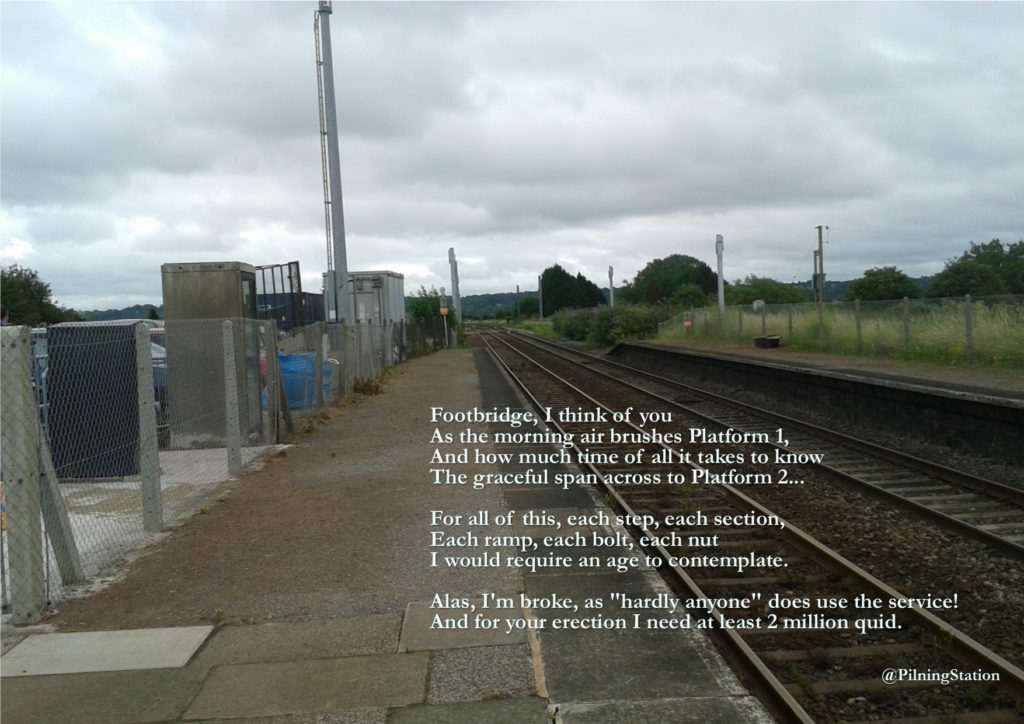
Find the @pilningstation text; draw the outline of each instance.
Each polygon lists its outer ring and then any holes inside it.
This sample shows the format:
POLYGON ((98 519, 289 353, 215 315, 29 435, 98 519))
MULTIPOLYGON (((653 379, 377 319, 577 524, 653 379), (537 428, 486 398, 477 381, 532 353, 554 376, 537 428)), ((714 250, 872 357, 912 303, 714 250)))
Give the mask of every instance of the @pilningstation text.
POLYGON ((999 682, 1001 677, 999 672, 986 672, 981 670, 967 671, 957 669, 945 670, 936 670, 930 669, 922 671, 914 669, 898 668, 887 668, 882 675, 883 681, 887 684, 894 684, 898 682, 935 682, 943 686, 963 682, 999 682))

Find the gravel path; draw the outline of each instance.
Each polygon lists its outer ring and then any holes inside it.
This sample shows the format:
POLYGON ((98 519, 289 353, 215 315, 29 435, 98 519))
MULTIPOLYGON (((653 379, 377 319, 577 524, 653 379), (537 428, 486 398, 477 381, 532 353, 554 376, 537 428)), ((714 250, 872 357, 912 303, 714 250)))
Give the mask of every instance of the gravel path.
POLYGON ((324 424, 261 468, 226 485, 219 501, 126 568, 118 580, 88 598, 67 601, 48 621, 62 630, 115 629, 224 623, 291 621, 403 612, 408 601, 426 600, 437 591, 471 593, 484 590, 513 593, 523 586, 518 571, 485 569, 461 570, 457 579, 443 569, 428 569, 429 511, 436 507, 455 512, 503 508, 498 490, 473 492, 430 485, 424 476, 431 455, 429 407, 441 403, 466 409, 479 404, 479 384, 471 351, 454 351, 423 357, 397 367, 380 395, 350 397, 324 424))

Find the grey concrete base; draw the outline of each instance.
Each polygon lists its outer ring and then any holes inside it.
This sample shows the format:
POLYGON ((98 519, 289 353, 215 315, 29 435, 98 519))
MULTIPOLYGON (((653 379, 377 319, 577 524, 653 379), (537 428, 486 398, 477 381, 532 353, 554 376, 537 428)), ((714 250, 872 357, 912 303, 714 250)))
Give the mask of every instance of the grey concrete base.
POLYGON ((676 724, 687 722, 706 724, 770 724, 774 721, 753 697, 706 698, 696 697, 646 701, 628 701, 585 703, 554 706, 556 724, 623 724, 637 722, 648 724, 676 724))
POLYGON ((200 687, 203 673, 187 667, 178 669, 106 672, 58 676, 41 676, 6 678, 0 684, 0 721, 23 724, 52 724, 60 722, 73 722, 77 724, 120 724, 177 720, 200 687))
POLYGON ((196 658, 193 665, 208 668, 216 665, 272 662, 396 653, 401 621, 399 615, 378 615, 297 623, 273 623, 243 626, 226 626, 219 629, 196 658))
POLYGON ((471 600, 477 610, 461 609, 431 608, 431 602, 415 602, 408 604, 399 644, 399 652, 505 645, 523 643, 527 640, 525 629, 519 629, 508 633, 507 620, 523 619, 522 609, 506 609, 482 608, 482 598, 476 598, 471 600), (432 629, 431 625, 437 615, 444 619, 459 619, 466 614, 467 629, 432 629), (498 627, 491 629, 476 627, 476 617, 478 613, 489 619, 499 619, 498 627))
POLYGON ((426 692, 428 656, 424 654, 387 655, 215 667, 211 672, 202 690, 187 712, 186 719, 247 718, 309 713, 328 713, 366 707, 398 707, 423 701, 426 692))
POLYGON ((487 701, 412 706, 393 710, 388 719, 389 724, 479 724, 484 721, 490 724, 529 724, 534 722, 538 724, 550 722, 546 701, 538 698, 523 698, 519 699, 498 699, 487 701))
POLYGON ((6 677, 167 668, 184 666, 213 630, 212 626, 189 627, 31 635, 9 651, 3 658, 2 675, 6 677))

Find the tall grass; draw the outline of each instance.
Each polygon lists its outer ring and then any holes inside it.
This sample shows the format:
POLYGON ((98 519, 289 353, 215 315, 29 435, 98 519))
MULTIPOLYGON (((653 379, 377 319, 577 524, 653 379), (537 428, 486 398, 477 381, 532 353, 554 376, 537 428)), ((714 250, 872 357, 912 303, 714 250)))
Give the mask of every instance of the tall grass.
POLYGON ((953 299, 865 302, 831 302, 823 305, 821 318, 816 304, 768 305, 756 311, 750 306, 728 306, 721 318, 716 307, 696 309, 668 320, 659 326, 659 339, 707 339, 749 344, 756 335, 779 335, 782 345, 791 349, 959 364, 969 363, 1024 369, 1024 296, 982 297, 971 301, 953 299))

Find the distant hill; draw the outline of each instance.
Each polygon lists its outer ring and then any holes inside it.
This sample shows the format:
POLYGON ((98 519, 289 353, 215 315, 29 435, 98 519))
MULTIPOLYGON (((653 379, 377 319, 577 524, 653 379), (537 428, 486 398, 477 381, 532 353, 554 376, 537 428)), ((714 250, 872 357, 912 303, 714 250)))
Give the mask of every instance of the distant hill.
MULTIPOLYGON (((826 281, 826 298, 829 300, 845 300, 850 285, 854 280, 847 280, 845 281, 826 281)), ((910 278, 915 285, 920 288, 922 292, 926 292, 931 286, 934 276, 924 276, 926 277, 910 278)), ((811 280, 796 282, 797 287, 809 290, 813 289, 811 280)))
POLYGON ((158 307, 150 304, 141 304, 119 309, 95 310, 79 311, 79 314, 87 321, 102 321, 124 319, 149 319, 151 310, 155 310, 160 320, 164 318, 163 304, 158 307))

